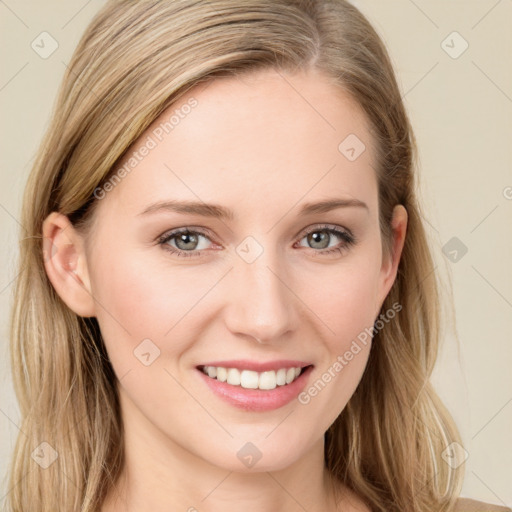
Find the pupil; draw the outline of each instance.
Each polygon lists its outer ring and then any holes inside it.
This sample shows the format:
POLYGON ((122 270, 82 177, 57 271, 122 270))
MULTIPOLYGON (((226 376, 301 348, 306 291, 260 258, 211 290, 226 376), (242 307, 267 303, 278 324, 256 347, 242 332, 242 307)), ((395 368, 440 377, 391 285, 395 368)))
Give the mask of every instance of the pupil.
POLYGON ((325 248, 328 246, 329 240, 329 236, 325 231, 321 231, 319 232, 315 232, 310 235, 311 239, 312 239, 313 243, 320 243, 321 245, 322 246, 318 248, 325 248), (322 244, 322 240, 323 238, 323 242, 327 242, 322 244))
POLYGON ((180 243, 188 244, 192 243, 193 246, 195 242, 196 244, 197 242, 197 238, 195 235, 188 233, 184 233, 179 236, 177 240, 177 244, 179 248, 190 249, 194 247, 190 247, 184 246, 186 247, 180 247, 180 243))

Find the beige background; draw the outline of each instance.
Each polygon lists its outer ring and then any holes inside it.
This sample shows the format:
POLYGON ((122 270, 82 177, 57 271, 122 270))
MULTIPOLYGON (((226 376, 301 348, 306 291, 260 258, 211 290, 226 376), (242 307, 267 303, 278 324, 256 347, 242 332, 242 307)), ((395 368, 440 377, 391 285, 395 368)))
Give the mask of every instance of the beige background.
MULTIPOLYGON (((445 283, 452 275, 460 349, 458 355, 455 337, 448 332, 433 382, 459 425, 468 454, 463 495, 512 507, 512 294, 512 30, 512 0, 353 0, 370 19, 389 47, 418 140, 421 160, 421 193, 426 209, 426 223, 433 238, 438 268, 445 283), (443 254, 443 246, 454 237, 467 247, 467 253, 454 262, 451 245, 443 254), (464 40, 469 45, 465 52, 453 59, 465 46, 464 40)), ((1 247, 0 306, 0 479, 5 476, 8 458, 18 431, 19 416, 8 369, 7 322, 15 271, 20 196, 67 62, 85 27, 104 2, 100 0, 34 1, 0 0, 1 73, 0 78, 1 139, 0 164, 0 224, 4 242, 1 247), (60 46, 51 56, 44 60, 30 46, 43 30, 51 34, 60 46)), ((0 490, 0 507, 8 490, 4 484, 0 490)))

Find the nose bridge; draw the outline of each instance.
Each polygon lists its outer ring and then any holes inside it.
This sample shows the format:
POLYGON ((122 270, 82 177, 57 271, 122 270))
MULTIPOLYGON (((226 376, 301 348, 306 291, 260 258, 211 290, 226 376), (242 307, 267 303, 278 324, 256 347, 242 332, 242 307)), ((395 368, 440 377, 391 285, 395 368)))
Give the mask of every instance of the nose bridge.
POLYGON ((233 284, 231 301, 227 320, 228 326, 233 333, 246 334, 263 341, 271 341, 283 335, 291 328, 294 321, 292 295, 286 284, 286 277, 276 255, 276 251, 272 249, 265 249, 252 261, 244 257, 244 253, 236 260, 231 278, 233 284))

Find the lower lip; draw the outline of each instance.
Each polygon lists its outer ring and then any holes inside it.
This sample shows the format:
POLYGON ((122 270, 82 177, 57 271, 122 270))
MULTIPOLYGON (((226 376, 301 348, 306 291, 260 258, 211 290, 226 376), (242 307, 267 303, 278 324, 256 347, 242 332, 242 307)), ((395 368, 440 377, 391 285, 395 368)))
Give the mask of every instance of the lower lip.
POLYGON ((309 366, 301 375, 290 384, 279 386, 271 390, 247 389, 240 386, 234 386, 210 377, 201 370, 196 368, 204 381, 215 394, 228 403, 238 408, 250 411, 268 411, 280 408, 292 401, 305 387, 308 377, 314 366, 309 366))

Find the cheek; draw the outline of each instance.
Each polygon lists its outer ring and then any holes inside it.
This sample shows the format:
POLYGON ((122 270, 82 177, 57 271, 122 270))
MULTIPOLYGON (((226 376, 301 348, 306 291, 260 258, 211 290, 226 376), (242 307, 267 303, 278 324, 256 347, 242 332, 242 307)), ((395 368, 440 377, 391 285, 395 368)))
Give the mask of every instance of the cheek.
POLYGON ((355 256, 330 266, 323 267, 301 277, 301 297, 320 320, 322 324, 324 356, 316 373, 313 386, 305 390, 302 403, 306 405, 311 402, 312 410, 323 410, 328 426, 345 406, 355 390, 365 370, 371 347, 373 327, 376 315, 376 293, 378 289, 380 262, 378 250, 374 247, 367 247, 355 256))
MULTIPOLYGON (((148 264, 151 259, 146 253, 127 248, 123 249, 117 244, 103 244, 104 251, 92 261, 91 283, 97 307, 97 315, 106 344, 114 364, 120 352, 128 354, 124 358, 133 358, 133 351, 144 340, 149 339, 163 352, 174 357, 186 349, 192 334, 200 327, 201 320, 210 319, 224 302, 229 302, 230 294, 224 283, 213 291, 227 269, 213 265, 195 266, 168 262, 164 256, 158 258, 158 263, 148 264), (211 298, 206 297, 212 291, 211 298)), ((302 323, 317 323, 330 352, 342 353, 354 338, 374 321, 378 265, 375 247, 362 247, 357 253, 335 262, 325 264, 300 261, 293 265, 285 277, 298 299, 289 298, 306 314, 302 323)), ((126 359, 126 367, 132 359, 126 359)))
POLYGON ((341 260, 333 265, 318 266, 307 272, 301 272, 297 282, 300 283, 297 294, 317 316, 324 324, 326 336, 329 341, 331 351, 342 351, 364 329, 373 325, 377 311, 376 300, 379 281, 379 268, 380 262, 371 250, 365 253, 361 252, 344 261, 341 260))
MULTIPOLYGON (((331 376, 336 375, 336 388, 342 381, 338 396, 344 404, 353 391, 365 367, 371 343, 371 332, 374 322, 374 311, 375 279, 371 272, 366 270, 358 272, 353 268, 351 272, 341 272, 326 286, 322 297, 316 297, 315 307, 328 329, 325 338, 326 349, 329 354, 322 370, 331 376)), ((327 374, 324 381, 332 381, 327 374)))
POLYGON ((298 399, 299 404, 307 411, 306 416, 312 430, 318 427, 318 418, 321 418, 321 428, 325 430, 330 426, 345 407, 355 391, 361 379, 367 364, 372 342, 372 330, 375 319, 375 293, 377 281, 374 262, 368 260, 352 265, 341 266, 334 272, 332 267, 324 276, 321 287, 318 287, 304 300, 322 321, 323 345, 319 351, 322 355, 320 364, 315 370, 313 378, 298 399))
POLYGON ((198 287, 197 278, 193 278, 193 273, 182 268, 170 272, 167 266, 148 265, 149 257, 132 252, 126 251, 110 252, 108 259, 97 258, 93 267, 94 271, 91 280, 98 321, 113 365, 119 369, 118 375, 125 372, 132 367, 135 361, 134 354, 142 342, 156 353, 160 352, 175 356, 185 349, 186 336, 181 335, 183 327, 190 323, 188 315, 210 286, 206 282, 202 287, 198 287))
MULTIPOLYGON (((374 302, 378 263, 371 250, 329 265, 299 262, 289 266, 287 274, 282 276, 298 298, 290 297, 301 314, 296 327, 296 337, 299 342, 302 334, 314 334, 319 363, 310 386, 306 389, 305 402, 297 402, 293 425, 286 421, 268 438, 268 432, 275 428, 275 420, 263 426, 260 438, 254 425, 241 421, 234 414, 233 431, 240 434, 233 439, 227 438, 199 403, 191 399, 191 395, 201 397, 201 388, 196 388, 187 364, 194 345, 222 316, 222 309, 233 297, 231 290, 241 284, 230 281, 230 276, 221 282, 229 266, 218 265, 190 266, 172 263, 161 257, 156 264, 147 264, 150 258, 133 250, 105 246, 105 251, 93 262, 91 279, 94 296, 97 300, 97 316, 111 362, 124 390, 125 408, 133 415, 142 414, 164 432, 178 440, 193 453, 200 446, 208 447, 208 458, 221 466, 228 464, 226 456, 236 468, 240 439, 256 437, 262 451, 282 462, 291 456, 286 443, 307 446, 319 437, 337 417, 356 388, 366 365, 370 344, 363 345, 349 362, 344 354, 351 349, 351 343, 364 328, 373 324, 374 302)), ((229 426, 229 415, 222 422, 229 426)))

